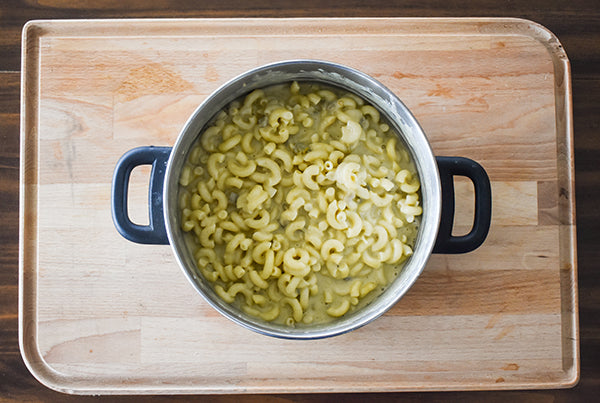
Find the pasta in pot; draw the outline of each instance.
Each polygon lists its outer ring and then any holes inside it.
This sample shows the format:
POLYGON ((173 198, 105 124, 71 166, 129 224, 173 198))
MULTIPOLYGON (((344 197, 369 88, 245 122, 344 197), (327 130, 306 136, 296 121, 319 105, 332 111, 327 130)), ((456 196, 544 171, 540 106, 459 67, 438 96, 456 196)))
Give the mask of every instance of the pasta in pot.
POLYGON ((218 114, 193 147, 180 175, 179 203, 182 228, 201 275, 213 284, 215 292, 225 301, 237 306, 248 314, 283 325, 298 326, 328 322, 358 309, 381 293, 397 275, 412 252, 422 212, 418 176, 407 151, 398 141, 398 137, 375 109, 353 94, 319 84, 294 82, 256 90, 230 105, 218 114))

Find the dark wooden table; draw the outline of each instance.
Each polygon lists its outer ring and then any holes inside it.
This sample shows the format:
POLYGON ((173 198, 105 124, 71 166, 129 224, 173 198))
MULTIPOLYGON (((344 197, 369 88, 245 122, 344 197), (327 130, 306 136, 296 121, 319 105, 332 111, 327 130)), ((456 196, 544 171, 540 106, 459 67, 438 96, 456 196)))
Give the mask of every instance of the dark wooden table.
MULTIPOLYGON (((327 401, 337 399, 349 401, 427 400, 458 401, 597 401, 600 393, 600 270, 597 270, 600 248, 597 244, 600 226, 600 3, 596 0, 573 0, 569 2, 554 0, 478 0, 458 2, 445 0, 369 1, 292 0, 276 1, 263 0, 251 2, 228 0, 195 1, 159 0, 123 3, 112 0, 3 0, 0 4, 0 298, 0 400, 67 401, 95 400, 100 398, 63 395, 45 388, 29 373, 20 356, 18 340, 19 143, 20 49, 21 29, 26 21, 33 19, 144 17, 311 17, 322 16, 425 17, 522 17, 538 22, 558 36, 571 61, 572 71, 577 220, 581 367, 581 380, 575 388, 563 390, 421 393, 350 395, 198 396, 195 400, 238 401, 327 401)), ((190 396, 166 397, 148 397, 144 400, 193 400, 190 396)), ((104 400, 140 400, 134 397, 112 397, 104 400)))

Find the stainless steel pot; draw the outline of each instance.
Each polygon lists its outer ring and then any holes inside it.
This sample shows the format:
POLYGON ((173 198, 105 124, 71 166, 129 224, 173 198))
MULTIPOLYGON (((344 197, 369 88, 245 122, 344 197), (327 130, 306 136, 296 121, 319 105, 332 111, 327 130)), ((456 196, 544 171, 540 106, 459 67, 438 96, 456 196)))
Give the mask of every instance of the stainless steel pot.
POLYGON ((431 253, 464 253, 479 247, 488 233, 491 216, 491 190, 489 180, 483 168, 472 160, 459 157, 435 157, 422 129, 412 114, 396 95, 368 75, 354 69, 330 62, 307 60, 293 60, 266 65, 247 72, 224 84, 200 105, 186 123, 173 147, 142 147, 131 150, 122 157, 116 167, 113 180, 112 208, 114 225, 122 235, 133 242, 155 244, 170 244, 178 262, 189 281, 209 304, 231 320, 247 328, 266 335, 294 339, 317 339, 341 334, 363 326, 387 311, 409 290, 425 267, 431 253), (358 95, 377 108, 394 127, 413 158, 420 178, 423 214, 413 253, 398 276, 378 298, 358 311, 326 324, 293 328, 266 322, 248 315, 222 300, 213 290, 210 284, 198 274, 195 263, 185 244, 178 211, 178 182, 181 170, 192 145, 210 120, 230 102, 256 89, 294 80, 319 82, 342 88, 358 95), (142 164, 152 164, 152 169, 149 193, 150 222, 148 226, 140 226, 132 223, 127 215, 127 186, 132 168, 142 164), (476 201, 474 225, 469 235, 458 237, 451 236, 454 213, 454 198, 453 179, 455 175, 467 176, 473 181, 476 201))

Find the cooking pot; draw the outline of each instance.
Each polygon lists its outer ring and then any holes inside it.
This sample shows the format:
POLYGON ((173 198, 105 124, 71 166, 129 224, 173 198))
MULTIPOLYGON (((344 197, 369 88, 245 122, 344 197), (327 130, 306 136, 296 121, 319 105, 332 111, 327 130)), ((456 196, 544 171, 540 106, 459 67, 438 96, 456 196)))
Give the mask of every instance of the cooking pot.
POLYGON ((488 233, 491 217, 491 189, 489 179, 484 169, 475 161, 460 157, 435 157, 421 127, 408 109, 395 94, 371 77, 352 68, 329 62, 310 60, 294 60, 280 62, 259 67, 236 77, 219 88, 200 105, 185 124, 173 147, 146 146, 133 149, 123 155, 116 165, 112 187, 112 211, 114 224, 121 235, 130 241, 146 244, 170 244, 177 261, 187 278, 208 303, 221 313, 238 324, 265 335, 294 339, 314 339, 338 335, 361 327, 389 310, 414 284, 432 253, 464 253, 474 250, 482 244, 488 233), (399 135, 415 164, 421 184, 422 217, 412 254, 395 280, 387 286, 384 292, 362 308, 329 323, 292 327, 267 322, 249 315, 222 300, 214 291, 210 283, 199 274, 194 260, 185 243, 178 210, 178 190, 180 173, 193 144, 213 117, 231 102, 256 89, 292 81, 310 81, 336 87, 352 92, 377 108, 399 135), (137 165, 152 164, 149 188, 149 225, 139 225, 132 223, 127 214, 127 192, 130 173, 137 165), (453 176, 465 176, 473 182, 475 198, 474 221, 471 231, 463 236, 452 236, 454 213, 453 176))

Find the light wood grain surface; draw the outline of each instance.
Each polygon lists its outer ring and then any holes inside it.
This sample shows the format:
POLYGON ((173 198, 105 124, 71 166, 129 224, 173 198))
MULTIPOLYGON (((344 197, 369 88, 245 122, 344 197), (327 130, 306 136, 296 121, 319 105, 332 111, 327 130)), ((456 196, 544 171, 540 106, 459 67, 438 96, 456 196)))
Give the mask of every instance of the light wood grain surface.
MULTIPOLYGON (((53 21, 32 23, 25 29, 22 110, 21 320, 22 348, 30 369, 46 385, 64 391, 80 393, 166 393, 329 392, 540 388, 572 386, 579 377, 572 137, 569 66, 557 39, 542 27, 524 20, 456 19, 310 19, 255 19, 131 21, 53 21), (306 342, 275 340, 240 328, 213 311, 185 280, 168 246, 147 246, 130 243, 116 233, 110 215, 110 184, 115 163, 124 152, 138 145, 172 145, 188 116, 204 98, 225 81, 246 70, 268 62, 299 58, 325 59, 355 67, 371 75, 398 94, 424 127, 436 155, 460 155, 478 160, 488 171, 493 188, 493 219, 489 237, 479 250, 465 255, 434 255, 410 293, 383 317, 361 329, 332 339, 306 342)), ((145 220, 147 170, 139 170, 132 178, 131 214, 137 221, 145 220)), ((471 184, 457 182, 457 230, 466 230, 472 218, 471 184)))

